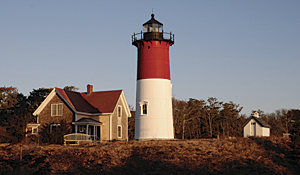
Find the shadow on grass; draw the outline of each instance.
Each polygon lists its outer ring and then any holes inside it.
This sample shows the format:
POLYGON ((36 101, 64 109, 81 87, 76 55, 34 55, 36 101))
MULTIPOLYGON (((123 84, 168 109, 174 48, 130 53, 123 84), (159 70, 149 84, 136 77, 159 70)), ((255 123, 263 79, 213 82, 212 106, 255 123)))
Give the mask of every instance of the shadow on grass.
POLYGON ((245 164, 241 164, 237 161, 224 163, 223 168, 219 170, 214 168, 215 165, 210 161, 206 161, 202 163, 201 167, 197 168, 193 167, 187 162, 183 163, 184 164, 183 168, 167 162, 161 161, 155 161, 142 159, 140 153, 134 152, 132 156, 128 159, 126 165, 121 167, 117 167, 113 169, 110 173, 117 174, 193 174, 197 175, 202 174, 200 175, 215 174, 230 174, 234 175, 239 174, 249 174, 247 175, 256 174, 269 174, 276 175, 276 173, 253 161, 253 162, 249 161, 249 163, 245 164))
POLYGON ((295 174, 299 174, 300 170, 299 157, 299 152, 290 148, 288 148, 288 145, 283 143, 274 143, 268 139, 264 138, 257 137, 257 138, 254 137, 250 139, 254 140, 258 145, 260 145, 266 152, 267 150, 267 154, 272 161, 273 162, 279 166, 282 166, 287 168, 290 173, 295 174))
MULTIPOLYGON (((139 150, 135 150, 130 157, 124 160, 126 162, 125 165, 119 166, 106 171, 101 171, 101 174, 146 174, 144 175, 151 174, 193 174, 197 175, 202 174, 200 175, 215 174, 230 174, 234 175, 239 174, 249 174, 247 175, 256 174, 266 174, 275 175, 280 174, 273 171, 267 168, 253 160, 246 160, 248 161, 243 160, 242 162, 247 162, 242 164, 238 161, 224 162, 220 168, 216 168, 214 163, 212 163, 212 160, 208 160, 201 163, 201 167, 197 167, 190 165, 194 162, 189 163, 184 161, 180 167, 168 162, 162 161, 158 161, 150 160, 145 158, 145 154, 139 150)), ((88 169, 83 170, 82 172, 91 173, 100 173, 99 169, 95 168, 97 169, 92 170, 88 169)), ((158 151, 154 154, 160 154, 158 151)), ((146 153, 146 157, 150 155, 146 153)))

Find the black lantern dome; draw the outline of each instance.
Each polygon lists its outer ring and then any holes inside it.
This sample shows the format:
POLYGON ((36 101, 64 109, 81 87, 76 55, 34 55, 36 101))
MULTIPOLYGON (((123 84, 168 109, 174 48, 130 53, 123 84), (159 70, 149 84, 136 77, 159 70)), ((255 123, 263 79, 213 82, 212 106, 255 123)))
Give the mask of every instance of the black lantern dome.
POLYGON ((142 33, 134 33, 134 35, 132 35, 132 44, 135 45, 140 41, 149 41, 154 40, 167 41, 172 44, 174 44, 174 34, 170 33, 165 33, 163 30, 163 24, 155 19, 154 16, 154 14, 151 14, 151 19, 143 24, 143 31, 140 32, 142 33), (164 33, 167 37, 168 38, 164 38, 164 33), (140 36, 140 39, 138 39, 138 36, 140 36), (167 35, 169 35, 169 39, 168 37, 167 35))
POLYGON ((163 38, 163 24, 158 21, 154 18, 154 14, 151 14, 151 19, 145 23, 143 24, 144 40, 162 40, 163 38))

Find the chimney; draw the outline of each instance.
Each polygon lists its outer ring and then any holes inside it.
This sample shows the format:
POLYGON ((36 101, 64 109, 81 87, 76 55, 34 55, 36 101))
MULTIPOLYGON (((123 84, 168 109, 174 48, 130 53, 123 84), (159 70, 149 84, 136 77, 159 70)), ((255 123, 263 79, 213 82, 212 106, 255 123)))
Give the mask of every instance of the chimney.
POLYGON ((87 87, 87 95, 90 95, 93 91, 93 85, 88 84, 87 87))

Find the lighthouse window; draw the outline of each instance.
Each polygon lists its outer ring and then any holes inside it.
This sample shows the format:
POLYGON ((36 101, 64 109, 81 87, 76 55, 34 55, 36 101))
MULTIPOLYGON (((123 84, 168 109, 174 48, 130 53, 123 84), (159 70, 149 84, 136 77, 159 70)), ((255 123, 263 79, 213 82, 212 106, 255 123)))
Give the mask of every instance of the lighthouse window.
POLYGON ((148 113, 148 102, 144 101, 145 102, 140 102, 140 105, 141 115, 147 115, 148 113))
POLYGON ((159 27, 158 26, 160 25, 156 24, 153 24, 153 31, 155 32, 159 32, 159 27))
POLYGON ((142 112, 145 116, 147 113, 147 104, 144 104, 143 107, 143 112, 142 112))

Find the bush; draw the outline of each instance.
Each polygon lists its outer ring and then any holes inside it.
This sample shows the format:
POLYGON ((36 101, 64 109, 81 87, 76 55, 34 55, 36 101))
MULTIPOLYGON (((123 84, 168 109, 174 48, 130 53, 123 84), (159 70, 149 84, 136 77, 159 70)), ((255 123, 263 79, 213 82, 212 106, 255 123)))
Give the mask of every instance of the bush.
POLYGON ((43 127, 41 133, 40 131, 41 140, 43 143, 58 144, 63 144, 64 142, 64 138, 63 136, 67 134, 71 133, 72 129, 71 125, 65 121, 63 119, 60 123, 60 125, 55 127, 51 127, 51 124, 54 124, 52 123, 43 127))
POLYGON ((290 138, 291 136, 292 146, 295 150, 296 149, 300 150, 300 122, 299 120, 295 120, 295 121, 292 128, 290 138))
POLYGON ((5 127, 1 126, 0 127, 0 143, 6 143, 7 141, 8 135, 5 127))

